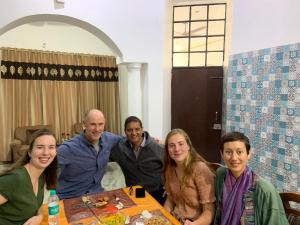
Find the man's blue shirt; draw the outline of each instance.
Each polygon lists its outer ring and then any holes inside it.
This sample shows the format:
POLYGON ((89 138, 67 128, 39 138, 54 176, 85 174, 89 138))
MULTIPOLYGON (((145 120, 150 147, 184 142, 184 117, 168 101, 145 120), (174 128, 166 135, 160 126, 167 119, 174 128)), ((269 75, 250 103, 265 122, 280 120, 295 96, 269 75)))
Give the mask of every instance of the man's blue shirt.
POLYGON ((121 137, 109 132, 103 132, 100 141, 99 140, 100 150, 98 154, 92 144, 88 141, 83 133, 67 141, 60 145, 57 151, 58 162, 60 167, 60 174, 58 180, 59 185, 58 186, 57 192, 60 199, 77 197, 87 193, 94 193, 103 191, 101 184, 102 179, 106 170, 107 165, 112 147, 119 141, 121 137))

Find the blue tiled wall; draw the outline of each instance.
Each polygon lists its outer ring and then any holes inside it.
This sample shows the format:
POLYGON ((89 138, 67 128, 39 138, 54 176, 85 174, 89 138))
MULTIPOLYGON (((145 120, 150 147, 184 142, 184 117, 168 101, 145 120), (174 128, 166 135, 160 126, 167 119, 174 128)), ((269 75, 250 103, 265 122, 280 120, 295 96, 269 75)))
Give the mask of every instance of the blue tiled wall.
POLYGON ((294 44, 238 54, 231 56, 227 73, 227 78, 225 82, 226 92, 226 107, 224 120, 226 131, 240 131, 246 134, 250 139, 253 152, 253 156, 250 165, 258 174, 268 179, 271 183, 275 185, 279 191, 300 191, 300 43, 294 44))

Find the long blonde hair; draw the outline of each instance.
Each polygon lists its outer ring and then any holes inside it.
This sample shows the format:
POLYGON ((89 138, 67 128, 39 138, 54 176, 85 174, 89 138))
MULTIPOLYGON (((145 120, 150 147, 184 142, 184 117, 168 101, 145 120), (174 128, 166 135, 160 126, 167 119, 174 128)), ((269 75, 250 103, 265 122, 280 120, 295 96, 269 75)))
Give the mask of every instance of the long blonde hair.
POLYGON ((164 175, 165 181, 167 177, 167 172, 168 174, 170 170, 175 169, 177 163, 170 157, 168 149, 168 143, 170 138, 175 135, 178 134, 182 135, 187 143, 189 147, 189 153, 184 162, 184 166, 182 179, 180 181, 180 187, 184 187, 188 178, 192 176, 193 168, 195 164, 197 161, 201 161, 207 164, 207 162, 195 149, 188 135, 184 130, 178 128, 170 131, 167 135, 165 140, 165 144, 164 165, 164 175))

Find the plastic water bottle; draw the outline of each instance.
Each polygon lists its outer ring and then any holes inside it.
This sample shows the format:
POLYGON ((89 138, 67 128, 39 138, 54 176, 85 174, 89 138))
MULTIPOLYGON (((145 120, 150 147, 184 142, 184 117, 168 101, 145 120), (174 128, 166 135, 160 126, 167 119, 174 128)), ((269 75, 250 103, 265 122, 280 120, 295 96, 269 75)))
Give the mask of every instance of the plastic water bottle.
POLYGON ((48 224, 51 225, 58 225, 59 223, 59 199, 56 193, 56 190, 50 190, 50 195, 48 201, 48 224))

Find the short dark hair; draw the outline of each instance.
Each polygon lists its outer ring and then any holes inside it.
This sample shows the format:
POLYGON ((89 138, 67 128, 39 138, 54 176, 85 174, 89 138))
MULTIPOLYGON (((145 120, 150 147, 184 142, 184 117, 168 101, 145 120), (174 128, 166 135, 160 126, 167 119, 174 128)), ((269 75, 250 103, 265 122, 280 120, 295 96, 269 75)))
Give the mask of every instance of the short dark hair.
POLYGON ((126 130, 127 125, 132 122, 138 122, 140 125, 142 129, 143 127, 141 120, 137 117, 135 116, 129 116, 125 121, 124 126, 124 130, 126 130))
POLYGON ((222 136, 220 146, 221 151, 223 152, 224 148, 224 144, 228 142, 239 141, 243 142, 245 145, 247 152, 248 155, 251 148, 249 138, 242 133, 241 132, 233 131, 235 132, 226 133, 226 134, 222 136))

